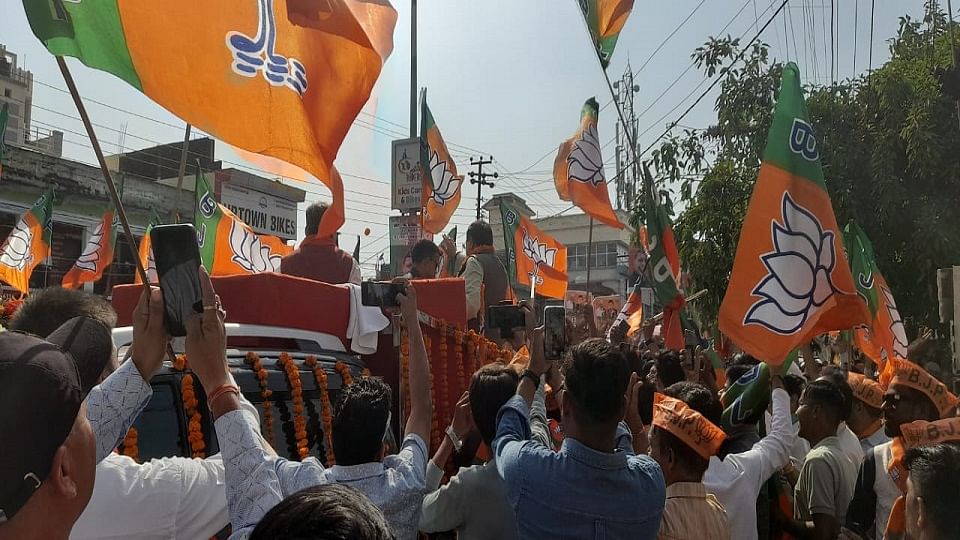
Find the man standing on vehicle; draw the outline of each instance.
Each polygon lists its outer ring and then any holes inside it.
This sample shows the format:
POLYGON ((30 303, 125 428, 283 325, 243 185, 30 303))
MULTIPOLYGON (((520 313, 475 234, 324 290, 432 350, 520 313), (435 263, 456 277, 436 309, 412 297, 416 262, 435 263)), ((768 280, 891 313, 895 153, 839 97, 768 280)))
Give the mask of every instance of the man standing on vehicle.
MULTIPOLYGON (((484 318, 487 308, 511 297, 509 277, 506 270, 496 255, 494 246, 493 233, 490 225, 481 219, 471 224, 467 230, 465 247, 467 251, 466 258, 457 275, 464 278, 465 284, 468 327, 477 332, 483 331, 487 338, 500 342, 499 329, 483 329, 484 318)), ((450 242, 443 242, 447 257, 452 260, 456 258, 455 246, 450 242)))
POLYGON ((359 265, 350 254, 340 249, 336 244, 336 236, 321 237, 317 235, 322 217, 328 207, 327 203, 318 202, 310 205, 306 211, 306 236, 296 251, 281 260, 280 273, 301 277, 332 284, 354 283, 359 285, 361 278, 359 265))

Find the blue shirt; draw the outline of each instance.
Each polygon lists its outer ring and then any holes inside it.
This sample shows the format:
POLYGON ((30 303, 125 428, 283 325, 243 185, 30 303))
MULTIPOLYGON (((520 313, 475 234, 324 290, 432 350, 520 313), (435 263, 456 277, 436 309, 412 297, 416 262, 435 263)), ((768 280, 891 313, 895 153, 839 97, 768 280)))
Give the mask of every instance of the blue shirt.
POLYGON ((497 438, 493 443, 497 468, 506 485, 508 498, 517 516, 520 537, 535 539, 551 538, 602 539, 654 539, 658 531, 665 502, 665 482, 658 464, 650 457, 633 455, 631 435, 624 423, 617 428, 615 453, 598 452, 570 438, 565 439, 560 452, 554 452, 540 443, 529 440, 528 408, 521 396, 514 396, 498 411, 497 438))

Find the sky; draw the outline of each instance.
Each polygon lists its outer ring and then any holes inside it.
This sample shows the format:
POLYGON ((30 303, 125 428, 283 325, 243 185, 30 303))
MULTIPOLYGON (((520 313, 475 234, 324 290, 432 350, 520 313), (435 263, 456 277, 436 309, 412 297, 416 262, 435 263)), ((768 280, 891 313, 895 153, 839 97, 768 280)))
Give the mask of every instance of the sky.
MULTIPOLYGON (((429 106, 462 175, 470 171, 469 159, 494 156, 494 164, 484 170, 500 174, 493 189, 484 188, 484 200, 494 193, 513 192, 525 198, 540 218, 569 210, 569 206, 558 198, 552 184, 552 164, 559 144, 577 131, 582 103, 594 95, 602 107, 612 99, 590 41, 576 0, 418 0, 418 86, 427 86, 429 106)), ((690 54, 711 36, 732 35, 747 43, 778 9, 782 0, 637 0, 607 71, 612 81, 620 79, 629 63, 640 89, 635 98, 642 149, 652 143, 710 84, 703 73, 691 68, 690 54)), ((391 215, 389 165, 391 140, 409 136, 411 0, 391 0, 399 15, 392 52, 368 102, 343 143, 336 164, 345 181, 347 222, 343 228, 343 248, 352 251, 356 236, 369 227, 371 233, 362 240, 361 259, 365 275, 371 273, 378 254, 388 249, 387 216, 391 215)), ((68 60, 105 152, 116 153, 182 140, 185 123, 116 77, 68 60)), ((0 42, 19 56, 20 66, 34 72, 33 128, 65 131, 64 157, 92 164, 97 162, 53 58, 31 32, 19 0, 0 0, 0 42)), ((871 0, 836 1, 836 70, 840 80, 867 72, 871 50, 874 67, 889 59, 888 41, 895 35, 901 15, 922 16, 923 0, 875 0, 874 39, 870 40, 871 0)), ((805 84, 830 82, 830 0, 791 0, 761 35, 775 59, 797 61, 805 84)), ((242 155, 220 142, 216 150, 225 167, 239 167, 307 189, 307 201, 329 200, 329 193, 320 182, 294 180, 299 174, 280 162, 242 155)), ((715 89, 679 123, 683 127, 703 128, 715 122, 715 89)), ((463 231, 475 216, 476 188, 466 183, 461 204, 451 223, 463 231)), ((606 107, 600 114, 599 133, 603 144, 613 139, 617 115, 615 107, 606 107)), ((615 177, 612 143, 604 148, 607 178, 615 177)))

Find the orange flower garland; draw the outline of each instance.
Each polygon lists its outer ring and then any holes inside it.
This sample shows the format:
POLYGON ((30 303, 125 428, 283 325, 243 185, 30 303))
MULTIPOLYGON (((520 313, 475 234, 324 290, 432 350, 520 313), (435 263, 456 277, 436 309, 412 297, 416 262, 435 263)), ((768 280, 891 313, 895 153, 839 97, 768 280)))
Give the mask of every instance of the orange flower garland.
POLYGON ((256 353, 251 351, 246 354, 245 359, 245 363, 250 366, 258 378, 261 391, 261 396, 263 400, 263 428, 267 442, 274 447, 272 403, 269 398, 273 395, 268 386, 268 373, 262 365, 260 357, 256 353))
POLYGON ((191 449, 191 455, 195 458, 205 458, 205 444, 202 429, 202 420, 198 405, 200 404, 195 396, 193 374, 185 374, 181 381, 181 389, 184 406, 186 413, 189 418, 188 427, 188 438, 191 449))
POLYGON ((345 363, 341 361, 337 361, 335 365, 335 369, 341 377, 343 386, 349 386, 353 384, 353 380, 351 372, 349 366, 345 363))
POLYGON ((461 386, 461 393, 469 388, 469 382, 465 377, 464 354, 465 341, 463 332, 454 326, 453 336, 455 347, 455 353, 456 379, 461 386))
POLYGON ((310 455, 305 414, 305 407, 299 369, 291 356, 287 352, 282 352, 277 362, 284 370, 287 376, 290 387, 291 397, 293 412, 293 421, 295 433, 296 447, 301 461, 310 455))
POLYGON ((369 368, 363 368, 361 372, 362 377, 370 377, 373 375, 372 374, 369 368))
POLYGON ((472 377, 472 374, 476 372, 477 368, 477 360, 479 337, 472 329, 467 335, 466 352, 466 377, 472 377))
POLYGON ((121 449, 120 454, 131 458, 135 461, 139 463, 138 433, 135 428, 131 427, 128 430, 121 445, 121 449))
POLYGON ((329 467, 335 465, 335 457, 332 444, 332 407, 329 394, 327 374, 323 368, 317 361, 316 356, 308 356, 305 361, 305 365, 313 370, 314 375, 317 385, 321 407, 321 417, 324 433, 324 446, 326 458, 326 466, 329 467))
POLYGON ((400 357, 400 373, 401 391, 404 407, 403 406, 404 422, 409 418, 410 409, 410 398, 409 393, 410 371, 409 344, 409 337, 405 329, 401 334, 400 357))
POLYGON ((452 410, 451 404, 449 401, 448 374, 448 327, 446 321, 442 320, 439 323, 439 365, 435 366, 438 372, 438 390, 439 388, 438 402, 440 410, 438 415, 436 410, 433 415, 437 417, 442 426, 448 425, 452 419, 450 415, 452 410))

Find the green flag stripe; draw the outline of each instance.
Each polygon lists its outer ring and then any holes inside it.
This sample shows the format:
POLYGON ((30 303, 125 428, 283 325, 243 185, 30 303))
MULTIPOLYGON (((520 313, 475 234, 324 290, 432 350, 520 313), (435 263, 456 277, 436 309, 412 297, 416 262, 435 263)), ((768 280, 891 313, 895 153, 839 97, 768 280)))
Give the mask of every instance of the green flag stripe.
POLYGON ((205 267, 212 270, 215 256, 217 233, 218 226, 223 214, 202 172, 197 174, 196 187, 195 227, 197 231, 199 246, 202 260, 205 267))
POLYGON ((872 316, 875 316, 879 307, 879 295, 875 283, 875 277, 878 272, 872 245, 866 235, 855 222, 850 221, 844 229, 843 234, 843 241, 853 278, 858 292, 865 300, 872 316))
POLYGON ((520 214, 514 209, 502 202, 500 206, 502 229, 503 227, 504 244, 508 261, 508 270, 510 277, 512 283, 517 281, 516 266, 516 253, 515 236, 520 223, 520 214))
POLYGON ((143 89, 128 49, 116 0, 102 0, 75 2, 66 2, 54 0, 22 0, 32 31, 53 55, 75 57, 89 67, 106 71, 124 80, 139 90, 143 89))
POLYGON ((799 68, 791 61, 783 70, 781 92, 778 98, 775 112, 764 156, 764 161, 781 168, 796 176, 809 180, 822 188, 826 189, 820 161, 820 146, 810 122, 800 83, 799 68))

